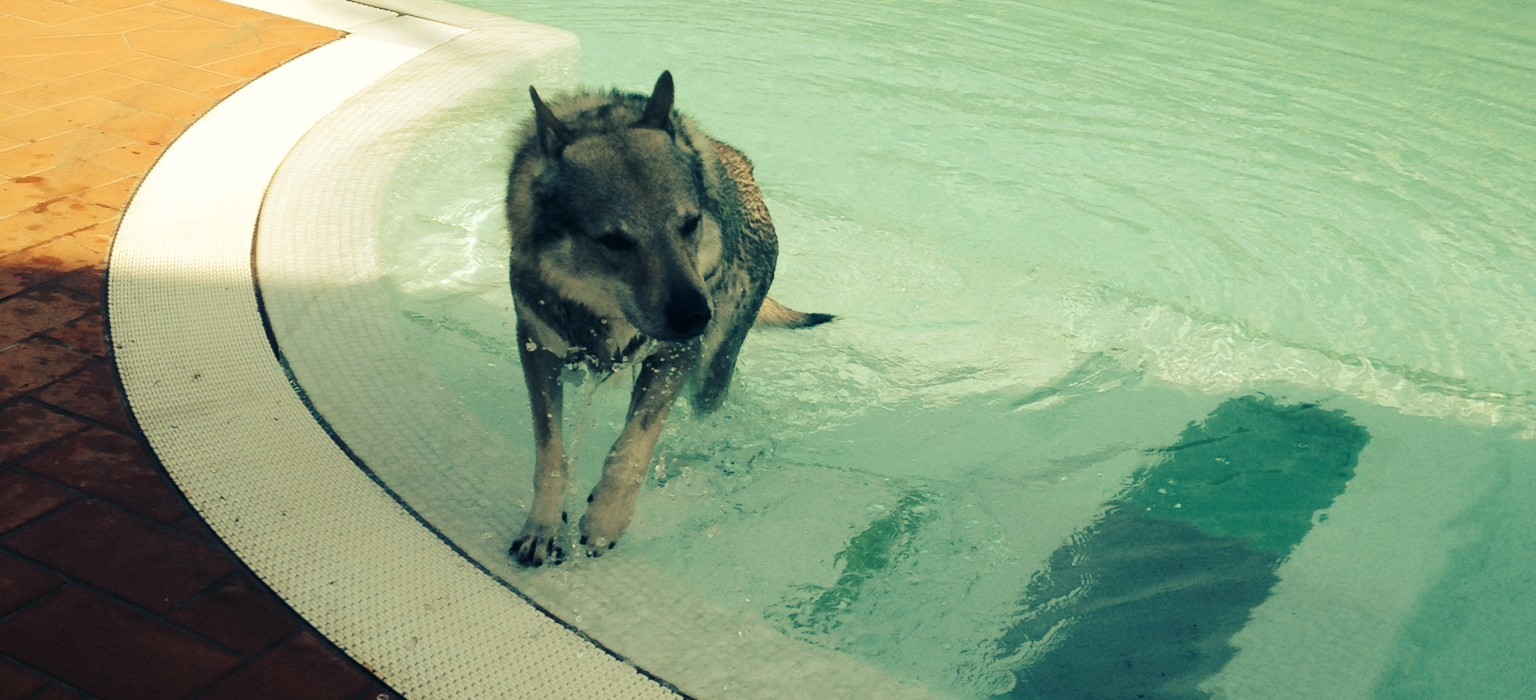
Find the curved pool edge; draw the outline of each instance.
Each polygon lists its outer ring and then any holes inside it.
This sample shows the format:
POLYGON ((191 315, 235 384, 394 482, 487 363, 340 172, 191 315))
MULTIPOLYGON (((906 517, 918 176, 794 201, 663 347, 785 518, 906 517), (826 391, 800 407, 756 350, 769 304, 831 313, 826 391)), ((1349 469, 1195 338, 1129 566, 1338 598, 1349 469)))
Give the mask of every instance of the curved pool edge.
POLYGON ((177 140, 145 178, 124 216, 109 261, 108 312, 112 346, 130 408, 158 457, 198 512, 241 559, 321 633, 396 690, 413 697, 675 697, 675 693, 546 616, 483 574, 431 534, 353 464, 309 412, 272 352, 257 302, 250 255, 255 228, 268 184, 289 150, 318 122, 357 92, 421 56, 476 47, 502 52, 504 61, 534 60, 528 49, 548 51, 537 59, 565 66, 572 78, 578 49, 573 35, 492 16, 457 13, 460 26, 345 3, 308 1, 335 11, 349 36, 296 59, 255 81, 208 112, 177 140))

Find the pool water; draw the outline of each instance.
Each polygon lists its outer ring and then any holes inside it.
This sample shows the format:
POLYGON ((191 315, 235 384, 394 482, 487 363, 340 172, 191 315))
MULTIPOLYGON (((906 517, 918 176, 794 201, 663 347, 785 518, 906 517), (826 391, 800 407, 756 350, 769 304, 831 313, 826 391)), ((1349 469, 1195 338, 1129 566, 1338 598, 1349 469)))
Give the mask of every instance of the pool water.
MULTIPOLYGON (((340 358, 294 363, 293 373, 325 420, 381 481, 453 543, 555 614, 689 694, 752 698, 754 688, 726 687, 734 637, 772 636, 852 660, 923 691, 949 697, 1515 698, 1536 683, 1536 356, 1536 96, 1536 6, 1486 1, 1444 7, 1381 2, 929 3, 897 7, 835 2, 713 7, 467 0, 463 3, 568 29, 582 37, 585 81, 645 90, 663 68, 675 73, 680 108, 752 157, 781 235, 778 300, 840 319, 813 331, 757 331, 746 344, 731 400, 711 417, 675 413, 633 527, 610 557, 537 572, 519 571, 504 555, 531 498, 532 440, 510 313, 502 198, 511 134, 528 109, 523 85, 450 110, 418 135, 384 202, 379 295, 388 300, 407 374, 382 379, 340 358), (673 613, 685 609, 740 623, 724 640, 700 641, 673 613), (622 605, 601 598, 630 575, 676 585, 622 605), (404 386, 409 406, 349 401, 358 386, 382 380, 404 386), (394 410, 401 428, 386 434, 351 428, 394 410), (427 443, 444 445, 427 465, 393 456, 427 443)), ((578 505, 623 419, 627 381, 567 387, 578 505)), ((281 348, 330 331, 300 308, 272 321, 281 348)))

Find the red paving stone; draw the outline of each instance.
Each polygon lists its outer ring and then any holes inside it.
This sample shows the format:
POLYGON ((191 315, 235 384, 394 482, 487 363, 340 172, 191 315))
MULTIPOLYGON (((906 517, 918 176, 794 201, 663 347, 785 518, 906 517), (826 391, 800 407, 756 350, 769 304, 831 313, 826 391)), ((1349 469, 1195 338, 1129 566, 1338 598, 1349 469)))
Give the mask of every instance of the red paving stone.
POLYGON ((168 524, 177 522, 190 513, 180 497, 175 494, 157 464, 139 442, 122 433, 100 428, 89 428, 17 464, 20 468, 90 495, 111 501, 155 522, 168 524))
POLYGON ((167 614, 238 568, 224 553, 189 538, 173 528, 158 527, 134 515, 94 499, 78 502, 30 524, 4 540, 5 548, 74 579, 90 584, 158 614, 167 614))
POLYGON ((69 588, 51 597, 38 606, 27 609, 0 623, 0 651, 39 671, 69 680, 75 688, 98 697, 133 698, 185 698, 241 666, 239 656, 216 649, 185 631, 123 605, 99 593, 80 588, 69 588))
MULTIPOLYGON (((15 611, 52 592, 63 584, 63 578, 8 553, 0 552, 0 617, 15 611)), ((6 684, 0 682, 0 688, 4 688, 6 684)))
POLYGON ((249 80, 340 35, 327 30, 213 0, 5 0, 0 3, 0 700, 248 698, 373 700, 398 696, 314 632, 239 562, 189 507, 157 464, 124 406, 110 357, 104 315, 106 261, 116 227, 134 188, 165 147, 196 117, 249 80))
POLYGON ((262 585, 243 570, 231 576, 208 590, 198 599, 184 606, 171 616, 172 620, 186 629, 200 634, 236 652, 255 655, 269 649, 298 630, 300 626, 288 609, 266 592, 262 585))
POLYGON ((204 696, 208 700, 267 700, 271 698, 285 698, 291 700, 324 700, 354 696, 370 686, 370 678, 340 665, 325 643, 307 631, 292 638, 259 661, 242 669, 204 696))

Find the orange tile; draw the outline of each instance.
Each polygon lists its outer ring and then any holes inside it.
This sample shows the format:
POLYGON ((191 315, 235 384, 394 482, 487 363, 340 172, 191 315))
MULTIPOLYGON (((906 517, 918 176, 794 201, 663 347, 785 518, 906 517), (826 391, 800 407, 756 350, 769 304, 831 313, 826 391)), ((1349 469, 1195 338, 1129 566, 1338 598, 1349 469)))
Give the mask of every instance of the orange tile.
POLYGON ((87 127, 0 151, 0 174, 14 178, 37 174, 42 171, 53 168, 69 160, 81 158, 88 159, 99 153, 133 142, 121 136, 104 133, 94 128, 87 127))
POLYGON ((243 87, 244 87, 247 81, 236 79, 231 79, 232 83, 198 93, 205 97, 209 98, 213 104, 219 103, 243 87))
POLYGON ((341 37, 343 34, 335 30, 305 23, 289 20, 285 18, 275 18, 252 26, 264 44, 282 44, 287 43, 312 45, 329 42, 341 37))
POLYGON ((51 26, 86 18, 96 13, 56 0, 8 0, 6 12, 14 16, 51 26))
POLYGON ((184 14, 160 8, 153 5, 142 5, 126 8, 67 23, 58 27, 60 31, 84 34, 108 33, 117 34, 161 25, 185 17, 184 14))
MULTIPOLYGON (((3 230, 9 217, 35 205, 40 201, 33 186, 25 182, 25 178, 14 178, 6 177, 0 179, 0 230, 3 230)), ((22 246, 5 251, 0 251, 0 254, 22 249, 27 246, 22 246)))
MULTIPOLYGON (((93 226, 116 222, 120 216, 120 212, 101 206, 88 204, 75 197, 63 197, 59 199, 40 201, 29 208, 0 220, 0 255, 9 255, 83 230, 93 226)), ((94 240, 83 238, 76 241, 89 249, 95 250, 94 240)))
POLYGON ((129 45, 135 50, 145 54, 197 66, 262 49, 262 45, 254 32, 236 28, 214 37, 203 31, 165 31, 154 29, 132 32, 126 35, 129 45))
POLYGON ((71 3, 77 7, 97 13, 106 13, 148 5, 159 5, 160 3, 150 0, 71 0, 71 3))
POLYGON ((154 30, 169 31, 201 32, 209 36, 219 36, 231 31, 230 25, 193 15, 177 12, 175 19, 155 26, 154 30))
POLYGON ((310 50, 310 46, 298 44, 284 44, 256 51, 251 53, 206 64, 202 66, 208 70, 246 81, 262 76, 276 67, 310 50))
POLYGON ((77 195, 80 200, 87 203, 119 211, 126 208, 142 177, 138 175, 131 175, 112 182, 100 185, 77 195))
POLYGON ((44 109, 94 95, 99 95, 110 90, 118 89, 133 81, 120 75, 102 70, 96 70, 60 79, 36 84, 16 90, 0 94, 0 101, 31 110, 44 109))
POLYGON ((105 261, 110 254, 112 243, 119 223, 115 219, 108 222, 91 226, 73 233, 66 237, 95 252, 105 261))
POLYGON ((42 57, 6 66, 5 71, 12 75, 37 82, 54 80, 114 66, 140 58, 142 55, 126 47, 116 50, 42 57))
POLYGON ((240 26, 272 18, 270 14, 249 8, 211 0, 161 0, 158 6, 232 26, 240 26))
POLYGON ((72 35, 41 37, 14 37, 0 43, 0 60, 17 57, 71 55, 119 50, 125 47, 124 37, 119 34, 80 34, 72 35))
POLYGON ((214 101, 205 96, 187 92, 173 88, 152 84, 139 83, 99 93, 106 98, 137 109, 149 111, 181 120, 190 121, 203 114, 213 105, 214 101))
POLYGON ((135 60, 111 67, 110 71, 146 82, 162 85, 193 93, 200 93, 225 88, 235 82, 228 76, 156 57, 148 56, 141 56, 135 60))
POLYGON ((120 173, 128 173, 147 172, 153 165, 164 151, 164 147, 154 147, 138 142, 135 142, 97 154, 92 161, 101 166, 120 173))
POLYGON ((124 113, 101 124, 101 129, 108 133, 123 136, 150 145, 158 146, 168 144, 183 132, 190 123, 190 120, 178 120, 167 116, 145 111, 124 113))
MULTIPOLYGON (((51 188, 51 194, 57 197, 69 197, 83 193, 103 183, 117 180, 123 177, 124 173, 96 162, 92 159, 72 159, 54 168, 35 175, 44 178, 45 187, 51 188)), ((93 220, 101 218, 97 215, 93 220)))
POLYGON ((6 93, 32 86, 37 84, 36 80, 22 78, 5 72, 0 72, 0 93, 6 93))
POLYGON ((0 122, 27 114, 31 110, 13 105, 0 102, 0 122))
POLYGON ((61 198, 77 195, 93 188, 104 182, 110 182, 122 178, 125 174, 87 159, 72 158, 55 167, 27 177, 38 179, 33 183, 37 190, 44 194, 43 203, 52 202, 61 198))
POLYGON ((103 122, 121 113, 126 109, 121 105, 99 97, 90 97, 35 111, 0 122, 0 135, 26 141, 40 140, 76 129, 103 122))
POLYGON ((7 37, 24 37, 41 36, 58 33, 50 26, 7 14, 0 14, 0 36, 7 37))

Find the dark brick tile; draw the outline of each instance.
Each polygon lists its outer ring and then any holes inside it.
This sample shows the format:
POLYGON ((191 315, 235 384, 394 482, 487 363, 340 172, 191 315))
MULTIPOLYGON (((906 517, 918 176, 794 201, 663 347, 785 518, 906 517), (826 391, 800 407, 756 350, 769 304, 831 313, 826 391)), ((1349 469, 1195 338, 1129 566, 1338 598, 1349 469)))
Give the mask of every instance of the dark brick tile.
POLYGON ((207 700, 266 700, 272 698, 285 698, 289 700, 328 700, 351 697, 369 686, 374 681, 338 652, 309 632, 305 632, 243 669, 213 689, 205 696, 207 700))
MULTIPOLYGON (((64 582, 58 576, 37 568, 15 556, 0 550, 0 618, 33 602, 58 588, 64 582)), ((0 683, 0 688, 4 687, 5 683, 0 683)))
POLYGON ((172 621, 242 654, 258 654, 297 631, 299 624, 294 614, 266 587, 247 573, 241 572, 222 582, 172 616, 172 621))
POLYGON ((73 588, 60 593, 42 605, 0 623, 0 651, 95 697, 181 699, 223 677, 238 666, 238 657, 213 648, 188 633, 133 610, 86 589, 73 588))
POLYGON ((5 403, 30 391, 48 385, 81 369, 93 359, 90 355, 79 352, 50 340, 35 338, 0 349, 0 403, 5 403))
POLYGON ((222 547, 222 540, 199 515, 194 512, 174 523, 174 528, 200 541, 217 546, 222 547))
POLYGON ((97 359, 84 369, 60 380, 34 395, 38 400, 76 414, 85 416, 122 431, 136 432, 120 394, 111 361, 106 359, 97 359))
POLYGON ((37 477, 14 468, 0 468, 0 537, 76 499, 75 494, 37 477))
POLYGON ((84 429, 86 424, 31 402, 21 401, 0 409, 0 463, 4 463, 45 445, 84 429))
POLYGON ((403 696, 399 695, 390 687, 375 679, 364 690, 353 697, 352 700, 403 700, 403 696))
POLYGON ((65 574, 115 594, 155 612, 165 614, 238 569, 227 553, 199 543, 170 528, 157 526, 152 522, 95 501, 84 501, 57 512, 5 540, 8 548, 65 574))
POLYGON ((29 697, 46 686, 49 681, 45 678, 5 659, 0 656, 0 700, 21 700, 29 697))
POLYGON ((100 357, 106 357, 108 353, 104 319, 101 314, 89 314, 68 324, 52 329, 46 333, 47 337, 62 343, 73 349, 100 357))
POLYGON ((92 700, 85 696, 71 689, 57 685, 48 688, 42 692, 27 699, 30 700, 92 700))
POLYGON ((73 321, 97 309, 99 302, 83 299, 75 293, 49 285, 0 301, 0 347, 4 347, 73 321))
POLYGON ((137 441, 124 435, 98 428, 91 428, 17 463, 17 467, 49 478, 128 508, 162 523, 172 523, 186 516, 188 510, 146 449, 137 441))
MULTIPOLYGON (((8 297, 33 287, 39 286, 64 277, 73 277, 73 273, 102 263, 101 256, 69 237, 30 247, 17 253, 0 257, 0 298, 8 297)), ((79 289, 84 283, 72 283, 71 288, 79 289)), ((97 277, 103 276, 98 272, 97 277)))
POLYGON ((79 294, 86 298, 99 300, 104 304, 106 293, 106 276, 105 263, 103 262, 73 272, 58 279, 55 284, 79 294))

